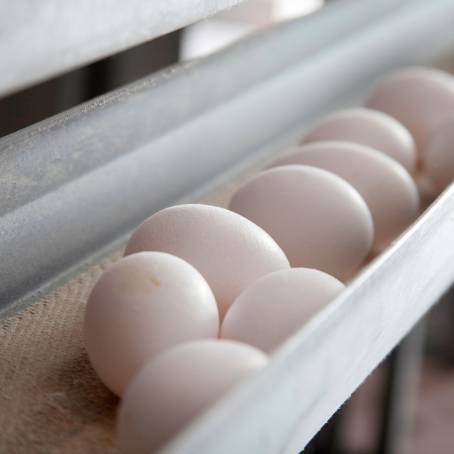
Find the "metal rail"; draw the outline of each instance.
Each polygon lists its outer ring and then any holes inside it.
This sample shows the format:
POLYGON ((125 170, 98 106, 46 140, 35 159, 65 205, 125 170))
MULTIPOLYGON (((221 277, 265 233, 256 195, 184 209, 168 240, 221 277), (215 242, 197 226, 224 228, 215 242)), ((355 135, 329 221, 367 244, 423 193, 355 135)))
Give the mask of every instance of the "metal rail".
POLYGON ((45 0, 34 1, 24 0, 0 0, 0 96, 7 94, 72 69, 118 52, 178 29, 238 4, 244 0, 79 0, 75 1, 45 0))

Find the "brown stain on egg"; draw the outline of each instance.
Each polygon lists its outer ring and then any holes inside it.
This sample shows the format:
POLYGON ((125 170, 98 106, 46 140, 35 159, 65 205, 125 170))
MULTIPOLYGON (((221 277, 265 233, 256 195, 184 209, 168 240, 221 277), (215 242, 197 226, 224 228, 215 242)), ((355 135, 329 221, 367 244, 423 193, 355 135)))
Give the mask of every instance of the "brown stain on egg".
POLYGON ((152 274, 151 273, 148 277, 151 282, 156 286, 159 287, 161 285, 161 281, 157 277, 152 274))

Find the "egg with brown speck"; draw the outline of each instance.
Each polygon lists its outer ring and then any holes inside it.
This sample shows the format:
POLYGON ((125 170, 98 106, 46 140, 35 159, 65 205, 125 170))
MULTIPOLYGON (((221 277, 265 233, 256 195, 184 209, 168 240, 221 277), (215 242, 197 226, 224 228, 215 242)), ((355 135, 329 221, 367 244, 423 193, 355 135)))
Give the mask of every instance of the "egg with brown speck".
POLYGON ((166 252, 182 258, 193 265, 205 278, 213 291, 219 308, 221 319, 235 298, 252 282, 263 275, 276 270, 289 268, 289 262, 283 251, 269 234, 246 218, 224 208, 200 204, 187 204, 174 206, 161 210, 150 217, 141 224, 132 236, 127 245, 125 255, 144 250, 153 250, 166 252))
POLYGON ((121 259, 107 270, 100 278, 94 287, 89 297, 86 309, 84 327, 85 343, 90 361, 101 380, 117 395, 121 395, 130 379, 148 359, 182 342, 202 338, 217 338, 219 331, 219 314, 213 293, 202 275, 191 265, 180 258, 162 252, 143 252, 121 259))

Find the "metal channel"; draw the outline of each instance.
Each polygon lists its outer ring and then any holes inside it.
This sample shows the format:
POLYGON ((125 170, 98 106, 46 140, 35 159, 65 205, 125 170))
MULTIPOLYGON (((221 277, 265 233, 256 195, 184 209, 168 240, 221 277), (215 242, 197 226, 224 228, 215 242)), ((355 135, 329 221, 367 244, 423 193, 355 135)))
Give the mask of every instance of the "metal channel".
POLYGON ((349 96, 370 85, 373 79, 392 68, 403 64, 424 62, 436 57, 445 50, 442 43, 453 42, 454 3, 448 0, 427 1, 353 0, 333 4, 313 16, 292 21, 254 35, 227 49, 202 60, 175 67, 126 87, 0 140, 0 307, 6 308, 19 301, 32 299, 35 292, 53 282, 58 275, 89 257, 130 230, 151 213, 184 197, 188 199, 211 189, 231 172, 266 152, 276 151, 271 145, 293 139, 305 121, 333 104, 336 99, 349 96))
POLYGON ((430 207, 410 229, 356 278, 337 299, 317 315, 277 351, 267 367, 248 382, 239 387, 189 427, 172 443, 163 450, 163 454, 192 454, 205 453, 228 454, 293 454, 300 452, 341 405, 402 339, 454 281, 454 247, 454 184, 430 207))

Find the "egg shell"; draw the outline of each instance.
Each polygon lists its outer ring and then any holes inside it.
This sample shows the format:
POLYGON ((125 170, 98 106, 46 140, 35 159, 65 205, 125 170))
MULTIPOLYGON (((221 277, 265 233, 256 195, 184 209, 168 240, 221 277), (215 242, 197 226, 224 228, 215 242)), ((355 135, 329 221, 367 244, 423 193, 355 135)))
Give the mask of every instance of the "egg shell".
POLYGON ((126 392, 120 407, 117 422, 117 438, 121 452, 131 454, 150 454, 167 442, 196 417, 200 415, 233 387, 255 372, 267 365, 268 359, 264 353, 250 346, 236 342, 219 340, 217 341, 196 341, 180 345, 160 355, 146 365, 132 381, 126 392))
POLYGON ((151 357, 182 342, 202 338, 216 338, 219 333, 219 314, 213 293, 203 277, 194 267, 178 257, 158 252, 144 252, 129 256, 120 260, 108 269, 99 279, 90 295, 86 308, 84 330, 86 347, 91 363, 101 379, 114 393, 121 395, 127 383, 143 364, 151 357))
POLYGON ((342 280, 350 279, 361 265, 371 249, 373 238, 373 223, 369 209, 360 194, 347 182, 330 172, 314 167, 295 165, 270 169, 260 173, 240 187, 234 195, 230 203, 230 208, 248 218, 266 230, 285 251, 293 267, 305 267, 318 269, 326 272, 342 280))
POLYGON ((409 130, 415 140, 418 152, 422 153, 426 146, 429 134, 443 120, 454 112, 454 79, 450 74, 435 69, 419 67, 415 67, 396 71, 379 82, 367 102, 368 107, 385 112, 399 121, 409 130))
POLYGON ((355 188, 364 199, 370 210, 374 223, 374 247, 379 250, 385 247, 403 231, 417 217, 419 210, 419 196, 417 186, 408 172, 397 162, 385 155, 369 147, 349 142, 316 142, 299 147, 297 151, 275 162, 274 166, 295 164, 315 166, 334 173, 348 182, 355 188))
POLYGON ((271 273, 259 279, 246 289, 233 303, 226 315, 221 328, 221 337, 246 343, 254 346, 270 354, 329 303, 339 295, 344 288, 343 284, 335 278, 321 271, 305 268, 293 268, 289 270, 282 270, 271 273))
POLYGON ((435 128, 429 137, 427 146, 423 158, 423 164, 424 170, 428 175, 436 190, 441 191, 454 181, 454 116, 453 116, 435 128))
POLYGON ((363 108, 351 108, 338 111, 324 117, 309 130, 303 141, 305 143, 325 141, 343 141, 357 143, 371 147, 389 156, 405 167, 410 173, 414 172, 416 165, 416 150, 413 138, 408 130, 394 118, 381 112, 363 108))
POLYGON ((167 252, 183 258, 197 268, 206 279, 214 293, 219 307, 221 318, 235 298, 252 282, 263 275, 276 270, 289 268, 289 263, 284 253, 274 240, 262 229, 244 217, 223 208, 198 204, 186 204, 164 209, 151 216, 137 229, 128 243, 125 254, 146 250, 154 250, 167 252))

